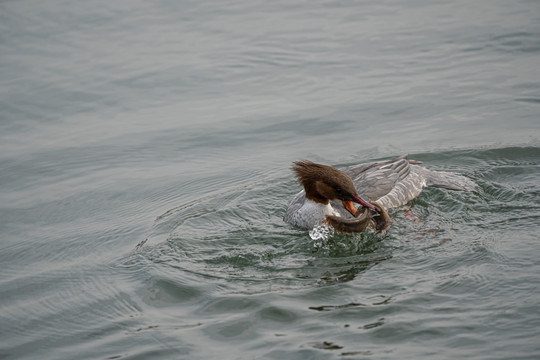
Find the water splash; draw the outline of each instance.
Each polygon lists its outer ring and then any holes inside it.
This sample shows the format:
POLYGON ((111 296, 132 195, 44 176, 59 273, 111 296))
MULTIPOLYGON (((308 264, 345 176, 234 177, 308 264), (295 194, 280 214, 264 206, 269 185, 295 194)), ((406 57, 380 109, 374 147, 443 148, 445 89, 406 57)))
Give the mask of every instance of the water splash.
POLYGON ((334 236, 335 232, 334 228, 327 224, 318 224, 313 227, 309 232, 310 238, 315 241, 313 247, 318 248, 322 247, 327 240, 334 236))

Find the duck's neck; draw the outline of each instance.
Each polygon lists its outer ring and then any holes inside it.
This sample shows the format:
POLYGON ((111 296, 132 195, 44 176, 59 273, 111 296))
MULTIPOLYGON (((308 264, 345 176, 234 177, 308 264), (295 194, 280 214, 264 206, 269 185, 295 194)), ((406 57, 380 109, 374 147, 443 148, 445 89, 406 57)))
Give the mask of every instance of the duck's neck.
POLYGON ((316 203, 324 205, 329 205, 329 201, 327 198, 320 194, 318 190, 318 182, 320 185, 320 182, 315 181, 311 181, 303 184, 304 185, 304 189, 306 196, 307 199, 316 203))

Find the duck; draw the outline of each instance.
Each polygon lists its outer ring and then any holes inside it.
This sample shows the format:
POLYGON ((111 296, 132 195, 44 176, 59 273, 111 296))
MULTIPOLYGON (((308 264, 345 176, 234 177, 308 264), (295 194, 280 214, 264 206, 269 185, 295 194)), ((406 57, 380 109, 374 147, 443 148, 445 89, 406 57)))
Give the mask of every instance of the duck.
POLYGON ((325 223, 327 218, 349 221, 356 218, 362 207, 367 209, 374 216, 379 215, 386 210, 403 206, 418 196, 426 186, 458 191, 475 191, 477 187, 476 183, 463 175, 451 172, 429 170, 421 166, 422 162, 408 159, 409 155, 405 154, 390 160, 372 162, 349 166, 340 170, 331 166, 316 163, 306 160, 293 162, 291 169, 304 189, 295 195, 287 208, 284 221, 298 227, 310 229, 319 224, 325 223), (358 210, 353 205, 357 204, 358 210))

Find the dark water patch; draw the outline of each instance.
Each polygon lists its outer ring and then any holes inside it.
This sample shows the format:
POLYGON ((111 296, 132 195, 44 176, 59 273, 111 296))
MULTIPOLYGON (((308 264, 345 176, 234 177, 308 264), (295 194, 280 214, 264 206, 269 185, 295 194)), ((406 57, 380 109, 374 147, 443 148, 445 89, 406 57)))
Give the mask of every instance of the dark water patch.
POLYGON ((520 102, 535 104, 540 104, 540 98, 516 98, 515 101, 520 102))
POLYGON ((317 349, 328 350, 338 350, 343 349, 343 346, 338 345, 331 342, 325 341, 321 342, 317 342, 311 343, 308 345, 312 346, 317 349))
POLYGON ((357 303, 349 303, 351 304, 335 305, 325 305, 314 307, 309 307, 309 309, 319 311, 329 311, 333 310, 359 306, 366 306, 365 304, 357 303))
POLYGON ((532 53, 540 51, 540 42, 535 34, 526 32, 517 32, 513 33, 510 33, 492 37, 493 44, 497 49, 510 52, 519 51, 527 53, 532 53))
POLYGON ((363 324, 362 329, 367 330, 379 327, 384 325, 384 318, 382 318, 378 320, 378 321, 364 325, 363 324))

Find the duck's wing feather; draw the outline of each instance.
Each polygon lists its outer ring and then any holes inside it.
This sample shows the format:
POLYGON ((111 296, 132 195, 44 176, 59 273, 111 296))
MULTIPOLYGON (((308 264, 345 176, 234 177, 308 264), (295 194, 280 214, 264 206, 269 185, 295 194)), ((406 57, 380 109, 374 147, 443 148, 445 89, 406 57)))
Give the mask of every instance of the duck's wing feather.
POLYGON ((352 178, 361 197, 365 198, 369 201, 375 201, 390 193, 395 187, 397 183, 401 182, 408 177, 411 171, 411 164, 407 158, 407 155, 403 155, 395 159, 386 161, 363 164, 351 166, 342 170, 352 178))

